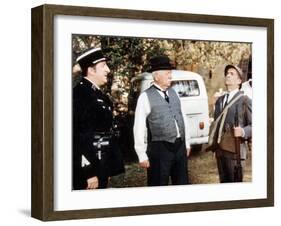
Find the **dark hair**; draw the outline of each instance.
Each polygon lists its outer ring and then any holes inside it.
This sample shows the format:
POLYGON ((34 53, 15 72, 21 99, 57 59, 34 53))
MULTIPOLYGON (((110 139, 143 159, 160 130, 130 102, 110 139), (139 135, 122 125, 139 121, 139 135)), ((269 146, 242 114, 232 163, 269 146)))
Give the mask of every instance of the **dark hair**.
POLYGON ((95 68, 96 64, 92 64, 86 67, 81 68, 82 70, 81 74, 84 78, 85 77, 87 76, 88 68, 90 67, 95 68))

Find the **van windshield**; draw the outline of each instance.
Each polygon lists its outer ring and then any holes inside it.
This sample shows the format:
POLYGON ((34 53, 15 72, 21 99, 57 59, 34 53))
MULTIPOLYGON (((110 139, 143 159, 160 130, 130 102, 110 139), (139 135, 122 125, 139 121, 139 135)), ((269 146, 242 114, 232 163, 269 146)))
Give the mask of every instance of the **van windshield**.
POLYGON ((200 91, 199 89, 198 82, 195 80, 183 80, 179 81, 174 81, 172 82, 172 86, 175 90, 178 93, 179 97, 183 97, 198 96, 200 95, 200 91))

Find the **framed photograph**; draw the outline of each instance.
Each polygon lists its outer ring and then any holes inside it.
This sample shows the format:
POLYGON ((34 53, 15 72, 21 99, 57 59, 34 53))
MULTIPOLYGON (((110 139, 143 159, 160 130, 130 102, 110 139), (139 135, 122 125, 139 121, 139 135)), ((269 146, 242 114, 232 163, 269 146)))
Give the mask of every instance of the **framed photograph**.
MULTIPOLYGON (((32 216, 43 221, 169 213, 273 206, 274 202, 274 19, 268 19, 220 16, 99 8, 53 5, 43 5, 32 9, 32 190, 32 201, 31 210, 32 216), (178 74, 182 77, 171 81, 182 103, 190 100, 195 101, 205 93, 205 105, 201 103, 198 110, 202 116, 206 112, 206 122, 201 120, 198 126, 196 121, 198 112, 186 112, 191 135, 191 154, 188 158, 188 172, 190 180, 187 185, 146 186, 146 171, 139 167, 137 155, 134 149, 133 126, 136 102, 141 91, 150 86, 152 79, 149 69, 149 59, 155 55, 168 55, 175 70, 171 73, 174 77, 178 74), (102 92, 107 93, 112 103, 112 113, 117 120, 116 131, 121 152, 124 158, 125 172, 110 177, 104 189, 76 189, 73 177, 74 136, 76 129, 74 121, 75 114, 74 99, 74 87, 84 83, 83 70, 79 61, 88 54, 99 50, 103 50, 103 55, 100 59, 107 59, 108 73, 106 86, 102 87, 102 92), (212 152, 206 152, 208 140, 210 122, 213 118, 215 98, 224 92, 224 69, 230 64, 240 67, 246 79, 242 86, 250 84, 250 89, 244 89, 244 94, 250 97, 252 104, 252 139, 247 141, 248 155, 243 182, 231 183, 220 183, 216 162, 212 152), (190 79, 182 79, 190 74, 194 76, 190 79), (199 127, 202 133, 194 131, 199 127)), ((83 156, 81 164, 88 165, 86 160, 83 156)))

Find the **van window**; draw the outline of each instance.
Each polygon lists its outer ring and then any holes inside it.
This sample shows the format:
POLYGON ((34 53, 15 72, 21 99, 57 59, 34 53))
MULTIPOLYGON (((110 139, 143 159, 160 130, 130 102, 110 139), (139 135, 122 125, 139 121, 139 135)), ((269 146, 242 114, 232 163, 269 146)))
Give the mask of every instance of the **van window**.
POLYGON ((198 82, 195 80, 182 80, 180 81, 173 81, 172 84, 173 88, 175 89, 179 96, 180 97, 200 96, 200 92, 198 82))

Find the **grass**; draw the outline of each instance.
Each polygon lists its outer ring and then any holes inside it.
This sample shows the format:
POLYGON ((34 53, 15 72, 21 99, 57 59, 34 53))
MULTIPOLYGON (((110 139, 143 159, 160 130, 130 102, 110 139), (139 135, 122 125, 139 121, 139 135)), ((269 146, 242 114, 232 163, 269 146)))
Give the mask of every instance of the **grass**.
MULTIPOLYGON (((189 164, 188 168, 189 176, 191 184, 208 184, 219 183, 219 179, 215 157, 212 152, 206 152, 203 150, 192 154, 189 159, 189 164)), ((141 187, 146 186, 146 170, 140 168, 137 163, 132 163, 125 166, 126 171, 125 174, 119 175, 111 178, 109 185, 111 187, 141 187)), ((251 163, 251 151, 246 162, 246 167, 244 173, 244 182, 251 182, 252 178, 251 163)))

